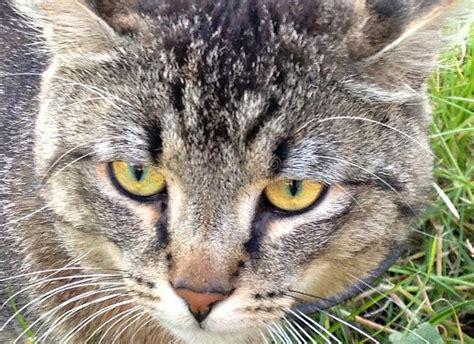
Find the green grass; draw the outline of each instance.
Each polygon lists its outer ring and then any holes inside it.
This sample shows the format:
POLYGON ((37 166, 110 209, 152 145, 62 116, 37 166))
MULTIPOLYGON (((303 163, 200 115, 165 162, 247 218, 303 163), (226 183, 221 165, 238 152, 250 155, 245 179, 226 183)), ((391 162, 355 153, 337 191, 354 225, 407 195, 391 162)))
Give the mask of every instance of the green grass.
MULTIPOLYGON (((433 107, 432 144, 437 159, 435 173, 437 185, 441 191, 432 191, 436 200, 426 216, 426 220, 417 229, 422 232, 416 240, 415 249, 404 257, 385 274, 377 288, 379 292, 373 290, 355 298, 346 304, 333 308, 332 312, 353 323, 382 343, 412 344, 423 343, 474 343, 474 207, 473 203, 474 179, 474 25, 467 43, 444 55, 438 68, 430 81, 430 91, 433 107), (447 202, 439 195, 447 196, 447 202)), ((332 320, 324 313, 315 318, 345 343, 371 343, 368 339, 357 332, 332 320)))

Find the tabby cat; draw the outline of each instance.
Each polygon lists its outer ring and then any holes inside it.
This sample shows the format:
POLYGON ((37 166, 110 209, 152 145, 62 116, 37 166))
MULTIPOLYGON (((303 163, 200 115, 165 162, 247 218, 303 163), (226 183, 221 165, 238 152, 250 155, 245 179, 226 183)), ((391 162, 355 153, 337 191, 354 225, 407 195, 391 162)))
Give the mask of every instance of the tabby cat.
POLYGON ((283 329, 299 333, 304 340, 322 333, 305 315, 321 311, 364 290, 401 255, 411 234, 410 225, 420 217, 428 200, 432 183, 432 160, 427 133, 431 117, 424 85, 440 51, 449 41, 441 32, 451 19, 465 21, 473 6, 471 1, 429 0, 20 0, 0 0, 0 31, 0 188, 1 200, 0 343, 11 343, 35 336, 37 343, 260 343, 291 338, 283 329))

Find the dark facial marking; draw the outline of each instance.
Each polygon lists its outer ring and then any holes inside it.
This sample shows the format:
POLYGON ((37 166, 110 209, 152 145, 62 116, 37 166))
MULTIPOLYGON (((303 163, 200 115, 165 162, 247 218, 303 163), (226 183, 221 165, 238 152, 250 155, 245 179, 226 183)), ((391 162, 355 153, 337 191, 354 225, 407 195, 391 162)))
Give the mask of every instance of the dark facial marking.
POLYGON ((160 217, 156 224, 156 237, 154 243, 155 250, 156 249, 161 249, 165 248, 168 244, 169 242, 168 227, 168 218, 166 208, 167 210, 167 204, 164 203, 166 202, 160 202, 161 209, 160 213, 161 213, 160 217))
POLYGON ((184 103, 183 99, 184 95, 184 87, 185 85, 181 82, 179 81, 172 85, 172 95, 173 105, 176 111, 181 113, 184 109, 184 103))
POLYGON ((360 179, 352 178, 354 179, 344 181, 344 184, 351 185, 367 185, 380 188, 385 191, 395 191, 399 193, 404 191, 404 187, 402 183, 397 179, 395 175, 388 173, 384 171, 378 171, 375 175, 367 178, 363 176, 360 177, 360 179))
POLYGON ((157 125, 153 125, 145 129, 148 135, 149 149, 151 154, 156 161, 160 160, 158 158, 162 151, 162 147, 161 128, 157 125))
POLYGON ((254 141, 266 123, 278 113, 280 106, 277 99, 275 97, 271 97, 269 100, 264 112, 257 117, 251 127, 247 132, 245 139, 245 143, 249 144, 254 141))
POLYGON ((251 238, 245 245, 245 250, 249 253, 250 257, 253 261, 257 260, 259 258, 260 244, 263 237, 265 233, 267 226, 269 222, 273 217, 272 213, 266 212, 259 212, 257 209, 257 214, 252 222, 251 229, 251 238))
POLYGON ((282 141, 284 142, 279 143, 273 153, 273 158, 270 165, 270 170, 271 168, 272 172, 276 174, 279 173, 283 165, 283 164, 287 158, 288 157, 289 145, 286 141, 282 141))

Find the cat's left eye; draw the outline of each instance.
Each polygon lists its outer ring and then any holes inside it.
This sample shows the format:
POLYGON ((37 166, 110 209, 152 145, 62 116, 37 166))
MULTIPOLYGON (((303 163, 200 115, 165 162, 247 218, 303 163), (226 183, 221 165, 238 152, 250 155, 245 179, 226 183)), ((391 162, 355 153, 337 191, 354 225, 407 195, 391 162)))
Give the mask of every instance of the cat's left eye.
POLYGON ((111 174, 111 178, 119 189, 132 196, 146 198, 154 196, 165 191, 166 185, 165 177, 156 167, 152 166, 132 164, 122 161, 115 161, 109 164, 109 170, 111 174))
POLYGON ((312 205, 322 196, 325 189, 324 185, 318 182, 307 180, 301 180, 281 179, 274 182, 267 186, 264 192, 267 199, 272 205, 278 209, 291 212, 301 211, 307 209, 312 205))

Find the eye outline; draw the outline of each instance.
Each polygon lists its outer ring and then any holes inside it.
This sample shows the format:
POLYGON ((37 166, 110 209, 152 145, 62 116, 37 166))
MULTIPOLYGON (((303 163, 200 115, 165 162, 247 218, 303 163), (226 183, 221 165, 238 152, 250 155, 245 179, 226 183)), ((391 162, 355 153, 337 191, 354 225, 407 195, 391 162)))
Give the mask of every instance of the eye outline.
POLYGON ((153 203, 159 201, 163 201, 167 199, 167 185, 165 180, 165 186, 162 191, 152 195, 148 196, 140 196, 127 191, 117 179, 116 175, 113 168, 113 163, 118 161, 112 161, 107 164, 107 171, 110 179, 114 187, 122 194, 132 199, 141 203, 153 203))
MULTIPOLYGON (((309 212, 315 208, 320 205, 320 204, 326 197, 331 186, 321 182, 317 182, 322 185, 322 189, 318 197, 308 206, 302 209, 298 210, 286 210, 278 207, 271 202, 268 198, 265 191, 268 185, 262 190, 261 198, 263 202, 262 205, 264 206, 265 210, 279 216, 284 217, 290 217, 300 215, 309 212)), ((301 179, 301 181, 305 180, 312 181, 311 179, 301 179)), ((274 180, 277 181, 284 178, 279 178, 274 180)), ((289 179, 292 180, 297 180, 295 179, 289 179)))

